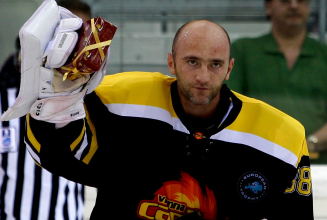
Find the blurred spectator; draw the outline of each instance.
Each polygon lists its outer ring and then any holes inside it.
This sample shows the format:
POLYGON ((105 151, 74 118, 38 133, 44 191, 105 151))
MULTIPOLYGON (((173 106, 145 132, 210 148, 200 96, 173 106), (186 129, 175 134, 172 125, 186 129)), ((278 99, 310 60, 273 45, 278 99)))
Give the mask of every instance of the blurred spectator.
POLYGON ((84 22, 91 19, 92 18, 91 13, 91 9, 89 5, 81 1, 75 0, 58 0, 57 3, 58 5, 67 9, 71 11, 72 13, 81 18, 84 22))
POLYGON ((228 86, 233 90, 254 98, 260 99, 292 116, 303 124, 306 130, 307 142, 310 153, 311 163, 327 163, 327 153, 326 149, 327 141, 327 88, 326 84, 327 80, 327 46, 315 40, 308 37, 307 24, 310 13, 310 0, 266 0, 265 5, 266 13, 271 22, 272 27, 270 33, 256 38, 249 38, 239 39, 232 44, 232 57, 235 58, 235 63, 228 86))

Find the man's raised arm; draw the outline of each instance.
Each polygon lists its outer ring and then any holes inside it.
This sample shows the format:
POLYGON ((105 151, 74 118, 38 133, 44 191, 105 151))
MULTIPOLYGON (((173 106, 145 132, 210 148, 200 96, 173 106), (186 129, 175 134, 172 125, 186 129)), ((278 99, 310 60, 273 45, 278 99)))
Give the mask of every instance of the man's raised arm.
POLYGON ((19 94, 15 102, 1 117, 0 121, 7 121, 27 114, 27 123, 25 140, 30 153, 38 164, 54 173, 84 184, 93 185, 91 181, 85 183, 83 175, 87 174, 89 169, 87 165, 95 153, 97 146, 95 135, 90 128, 91 123, 86 118, 86 111, 84 107, 84 97, 95 89, 100 83, 106 73, 106 67, 110 52, 109 47, 116 30, 115 26, 101 18, 97 17, 83 23, 82 19, 73 14, 68 10, 57 5, 55 0, 45 0, 20 30, 19 34, 21 45, 21 82, 19 94))

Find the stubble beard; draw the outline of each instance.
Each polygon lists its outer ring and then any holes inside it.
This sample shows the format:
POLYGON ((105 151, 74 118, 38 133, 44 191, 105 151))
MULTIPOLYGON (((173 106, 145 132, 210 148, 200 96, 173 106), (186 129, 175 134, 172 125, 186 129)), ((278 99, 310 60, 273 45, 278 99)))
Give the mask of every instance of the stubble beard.
POLYGON ((218 94, 220 90, 221 87, 220 86, 213 91, 208 95, 201 94, 199 95, 195 95, 189 88, 192 86, 190 85, 189 84, 188 89, 182 86, 180 86, 180 89, 185 98, 189 100, 192 104, 197 105, 206 105, 210 103, 218 94))
MULTIPOLYGON (((206 105, 210 103, 219 93, 222 86, 223 85, 220 85, 212 90, 210 91, 213 91, 209 94, 208 95, 202 94, 196 95, 193 91, 192 93, 191 88, 194 88, 194 85, 189 83, 190 84, 187 84, 180 80, 176 80, 179 82, 177 82, 178 88, 184 97, 190 102, 195 105, 206 105)), ((179 74, 176 70, 176 67, 175 70, 177 78, 178 78, 179 74)))
POLYGON ((308 17, 305 17, 305 15, 301 13, 296 12, 296 13, 287 14, 282 22, 282 25, 286 25, 285 24, 288 26, 287 28, 301 29, 306 28, 307 24, 308 17), (292 20, 291 16, 295 16, 298 21, 296 22, 292 21, 292 20))

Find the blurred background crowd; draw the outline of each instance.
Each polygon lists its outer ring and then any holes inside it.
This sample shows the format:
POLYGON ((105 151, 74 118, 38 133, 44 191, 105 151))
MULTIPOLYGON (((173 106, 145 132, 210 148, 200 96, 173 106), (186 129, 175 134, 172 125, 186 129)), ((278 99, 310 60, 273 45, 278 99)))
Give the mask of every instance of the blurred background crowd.
MULTIPOLYGON (((270 23, 266 16, 264 0, 206 0, 202 1, 192 0, 83 0, 91 6, 92 16, 100 16, 118 26, 118 29, 111 47, 112 55, 109 62, 108 69, 108 74, 124 71, 132 70, 159 71, 163 73, 170 74, 166 65, 166 57, 168 52, 170 52, 172 40, 175 33, 180 26, 187 21, 195 19, 208 19, 219 23, 227 30, 230 35, 232 42, 241 37, 251 36, 258 36, 270 30, 270 23)), ((43 1, 41 0, 0 0, 0 16, 1 20, 0 27, 1 31, 0 38, 0 45, 1 49, 0 58, 0 64, 4 61, 10 52, 12 54, 15 38, 19 29, 23 24, 43 1)), ((320 40, 320 23, 321 9, 319 0, 312 0, 310 3, 311 11, 308 20, 308 30, 316 39, 320 40)))

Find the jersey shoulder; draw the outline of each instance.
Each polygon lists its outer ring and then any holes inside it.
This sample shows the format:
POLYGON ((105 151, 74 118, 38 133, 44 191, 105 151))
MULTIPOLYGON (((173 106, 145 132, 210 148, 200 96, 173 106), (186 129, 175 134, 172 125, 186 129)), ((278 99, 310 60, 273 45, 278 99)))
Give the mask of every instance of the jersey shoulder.
POLYGON ((291 151, 296 155, 301 154, 303 143, 305 139, 305 130, 302 124, 297 120, 276 108, 262 101, 242 95, 233 91, 236 97, 242 101, 242 107, 240 112, 237 118, 234 123, 229 126, 229 129, 254 135, 264 139, 276 145, 281 146, 291 151))
POLYGON ((266 125, 272 126, 274 127, 278 125, 278 129, 286 129, 291 128, 295 129, 300 135, 304 135, 304 128, 302 124, 297 120, 289 115, 274 107, 260 100, 243 95, 234 91, 232 91, 235 95, 238 98, 242 101, 242 105, 241 115, 248 117, 259 119, 265 121, 266 125), (283 127, 279 126, 283 123, 283 127))
POLYGON ((117 103, 122 104, 149 105, 152 106, 165 108, 167 100, 170 100, 170 89, 171 85, 176 79, 175 77, 171 77, 158 72, 133 72, 124 72, 111 75, 106 75, 104 79, 100 85, 94 90, 104 104, 113 104, 117 103))

